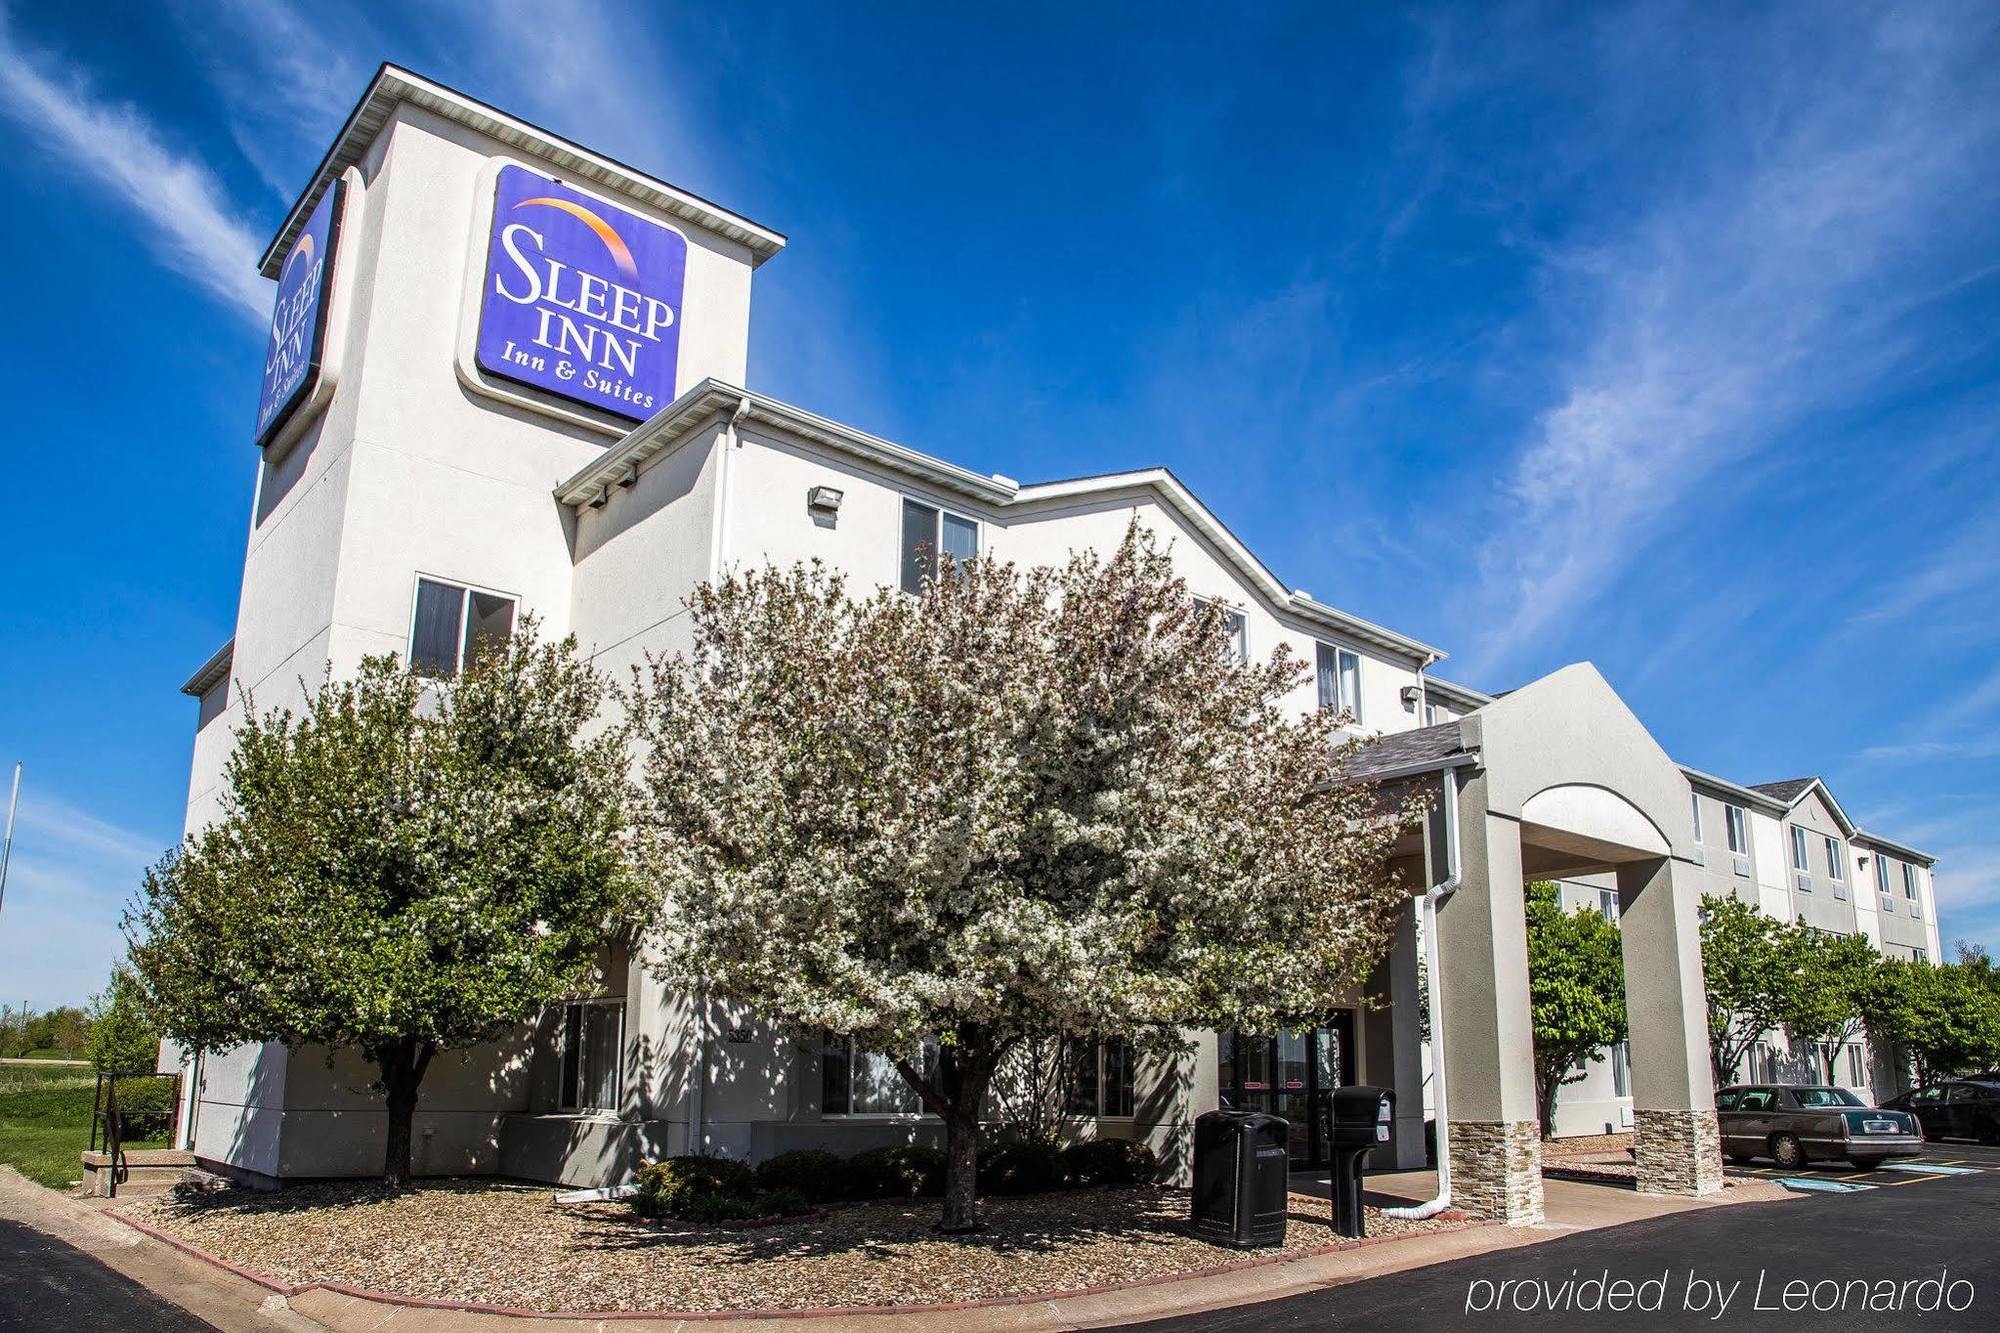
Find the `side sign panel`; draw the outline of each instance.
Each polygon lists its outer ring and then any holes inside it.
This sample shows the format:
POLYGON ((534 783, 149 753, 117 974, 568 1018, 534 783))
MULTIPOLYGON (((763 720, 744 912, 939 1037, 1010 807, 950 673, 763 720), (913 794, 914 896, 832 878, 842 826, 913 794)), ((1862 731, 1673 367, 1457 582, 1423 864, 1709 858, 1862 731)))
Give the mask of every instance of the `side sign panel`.
POLYGON ((482 370, 627 419, 644 420, 673 400, 688 242, 678 231, 580 192, 521 166, 507 165, 498 172, 481 306, 476 362, 482 370))
POLYGON ((262 448, 316 388, 321 367, 345 182, 336 180, 320 201, 285 258, 280 274, 262 382, 254 439, 262 448))

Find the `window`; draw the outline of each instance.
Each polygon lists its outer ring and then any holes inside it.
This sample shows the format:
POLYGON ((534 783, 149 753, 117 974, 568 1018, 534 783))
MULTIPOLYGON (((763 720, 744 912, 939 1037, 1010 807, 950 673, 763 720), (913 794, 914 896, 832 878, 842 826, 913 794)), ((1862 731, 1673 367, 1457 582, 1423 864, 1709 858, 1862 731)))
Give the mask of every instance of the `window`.
POLYGON ((1847 896, 1845 877, 1845 865, 1844 848, 1840 841, 1832 837, 1823 837, 1825 860, 1829 879, 1835 899, 1845 900, 1847 896))
POLYGON ((1123 1038, 1104 1039, 1070 1039, 1065 1046, 1064 1110, 1066 1115, 1106 1118, 1130 1118, 1133 1114, 1133 1059, 1129 1043, 1123 1038))
POLYGON ((1349 714, 1357 726, 1362 719, 1359 689, 1359 655, 1321 642, 1317 647, 1318 702, 1322 709, 1333 709, 1349 714))
POLYGON ((940 553, 956 561, 969 560, 978 554, 978 524, 973 520, 906 497, 902 511, 902 561, 901 584, 903 592, 920 593, 925 579, 935 575, 940 553))
POLYGON ((1878 853, 1875 860, 1877 885, 1881 909, 1885 912, 1894 912, 1894 900, 1891 893, 1887 858, 1878 853))
POLYGON ((1916 962, 1923 963, 1928 961, 1927 949, 1920 947, 1912 947, 1912 960, 1916 962))
POLYGON ((1629 1042, 1620 1042, 1611 1047, 1610 1060, 1614 1086, 1614 1095, 1618 1097, 1630 1097, 1630 1063, 1629 1042))
POLYGON ((1902 875, 1904 887, 1904 895, 1909 905, 1910 916, 1914 919, 1922 920, 1921 903, 1918 890, 1916 869, 1913 864, 1904 863, 1902 867, 1902 875))
POLYGON ((1195 601, 1196 607, 1222 606, 1225 639, 1232 645, 1235 656, 1239 662, 1248 662, 1247 629, 1247 619, 1241 610, 1230 608, 1215 600, 1196 597, 1195 601))
POLYGON ((622 1054, 625 1004, 621 999, 570 1002, 564 1006, 561 1045, 560 1110, 618 1111, 622 1088, 622 1054))
POLYGON ((1728 848, 1733 855, 1743 856, 1748 854, 1747 835, 1745 825, 1745 811, 1743 807, 1734 805, 1724 805, 1728 848))
POLYGON ((1740 1090, 1731 1088, 1724 1090, 1717 1094, 1716 1107, 1717 1111, 1731 1111, 1737 1109, 1737 1104, 1742 1095, 1740 1090))
POLYGON ((1742 1091, 1737 1109, 1744 1111, 1768 1111, 1776 1108, 1777 1101, 1774 1091, 1768 1088, 1753 1088, 1742 1091))
POLYGON ((515 611, 515 599, 504 595, 419 577, 411 638, 410 665, 417 674, 440 678, 454 675, 485 646, 505 640, 511 633, 515 611))
POLYGON ((1852 1044, 1848 1047, 1850 1082, 1850 1086, 1859 1087, 1866 1083, 1863 1047, 1859 1044, 1852 1044))
MULTIPOLYGON (((920 1097, 897 1070, 892 1056, 856 1046, 851 1037, 830 1033, 822 1041, 822 1091, 821 1110, 823 1115, 915 1115, 924 1113, 920 1097)), ((927 1082, 934 1082, 938 1075, 937 1045, 927 1038, 920 1052, 920 1068, 927 1082)))
POLYGON ((1600 913, 1607 922, 1617 925, 1620 915, 1620 902, 1617 890, 1613 888, 1599 888, 1598 893, 1600 913))
POLYGON ((1795 825, 1791 827, 1792 861, 1794 872, 1794 885, 1799 892, 1812 892, 1807 832, 1803 827, 1795 825))
POLYGON ((1449 720, 1449 714, 1437 704, 1427 702, 1424 707, 1424 720, 1426 726, 1435 725, 1442 721, 1449 720))
POLYGON ((1693 825, 1693 840, 1697 843, 1704 842, 1701 799, 1697 793, 1691 793, 1693 825))

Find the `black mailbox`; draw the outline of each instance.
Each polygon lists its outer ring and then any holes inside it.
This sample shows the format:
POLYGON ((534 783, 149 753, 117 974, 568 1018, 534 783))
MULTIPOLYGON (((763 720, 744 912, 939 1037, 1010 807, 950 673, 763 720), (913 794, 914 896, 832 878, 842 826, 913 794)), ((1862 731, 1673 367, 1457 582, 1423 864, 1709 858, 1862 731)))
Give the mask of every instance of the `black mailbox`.
POLYGON ((1242 1248, 1283 1245, 1285 1237, 1289 1182, 1289 1121, 1263 1113, 1216 1111, 1198 1116, 1194 1129, 1192 1220, 1196 1235, 1213 1243, 1242 1248))
POLYGON ((1357 1085, 1333 1090, 1327 1135, 1333 1158, 1331 1177, 1334 1227, 1339 1234, 1352 1237, 1365 1236, 1365 1214, 1362 1201, 1362 1171, 1368 1152, 1390 1140, 1395 1094, 1391 1088, 1357 1085))

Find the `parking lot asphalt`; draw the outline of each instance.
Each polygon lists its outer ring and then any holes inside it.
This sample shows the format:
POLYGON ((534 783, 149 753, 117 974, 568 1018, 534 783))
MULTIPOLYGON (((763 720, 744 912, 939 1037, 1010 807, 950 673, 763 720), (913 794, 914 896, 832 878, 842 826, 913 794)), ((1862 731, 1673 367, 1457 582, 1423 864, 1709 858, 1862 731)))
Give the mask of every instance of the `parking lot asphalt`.
POLYGON ((1127 1326, 1155 1333, 1238 1333, 1243 1330, 1625 1328, 1993 1329, 2000 1326, 2000 1149, 1951 1142, 1935 1144, 1914 1166, 1972 1168, 1965 1171, 1859 1171, 1832 1163, 1786 1173, 1756 1163, 1751 1175, 1865 1186, 1846 1193, 1802 1192, 1802 1198, 1679 1213, 1267 1302, 1127 1326))

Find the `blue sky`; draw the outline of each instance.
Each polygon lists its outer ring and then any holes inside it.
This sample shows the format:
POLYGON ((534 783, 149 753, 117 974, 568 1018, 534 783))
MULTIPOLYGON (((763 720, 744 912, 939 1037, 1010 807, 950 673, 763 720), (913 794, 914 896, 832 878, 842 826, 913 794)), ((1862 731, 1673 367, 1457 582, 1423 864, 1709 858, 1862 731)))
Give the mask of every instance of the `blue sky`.
POLYGON ((12 319, 0 380, 10 412, 0 502, 0 760, 26 760, 27 786, 0 936, 0 1000, 76 1001, 101 984, 138 871, 179 833, 194 708, 175 688, 232 630, 255 460, 249 439, 271 292, 252 265, 378 61, 400 62, 769 223, 793 241, 756 279, 752 386, 979 469, 1031 480, 1153 463, 1173 467, 1291 584, 1452 650, 1441 674, 1499 689, 1576 659, 1594 660, 1679 760, 1747 782, 1819 772, 1860 822, 1938 853, 1945 934, 2000 945, 2000 615, 2000 37, 1991 5, 1479 5, 1333 15, 1331 6, 1153 9, 1148 27, 1091 6, 870 6, 370 5, 170 2, 150 6, 0 5, 0 113, 17 204, 0 215, 12 319))

